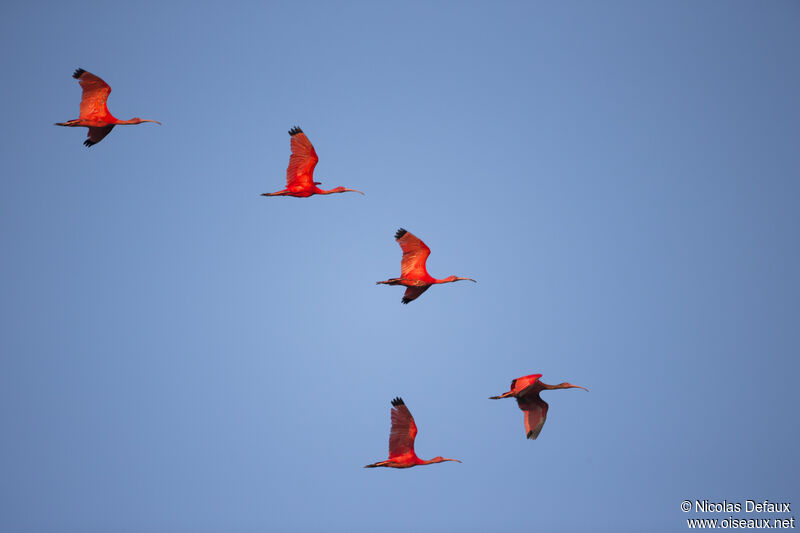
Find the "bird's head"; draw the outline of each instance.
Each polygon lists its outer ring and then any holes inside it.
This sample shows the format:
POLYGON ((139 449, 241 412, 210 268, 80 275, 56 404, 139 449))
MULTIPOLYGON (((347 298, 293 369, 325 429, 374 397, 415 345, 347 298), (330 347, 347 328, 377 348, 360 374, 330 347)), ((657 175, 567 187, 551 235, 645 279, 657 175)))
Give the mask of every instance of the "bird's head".
POLYGON ((448 461, 452 461, 461 463, 461 461, 456 459, 442 458, 444 457, 438 456, 430 460, 430 463, 438 463, 448 461))
POLYGON ((354 192, 364 195, 365 194, 361 191, 353 189, 346 188, 346 187, 341 186, 335 188, 330 191, 333 193, 354 192))
POLYGON ((138 124, 146 122, 152 122, 161 125, 161 123, 155 120, 146 119, 138 118, 140 117, 136 117, 127 122, 133 124, 138 124))
POLYGON ((588 392, 588 391, 589 390, 584 387, 564 382, 566 383, 561 383, 558 388, 579 388, 584 390, 588 392))
POLYGON ((445 278, 441 281, 446 282, 453 282, 463 280, 468 280, 473 282, 477 282, 474 279, 465 277, 460 277, 453 275, 452 275, 445 278))

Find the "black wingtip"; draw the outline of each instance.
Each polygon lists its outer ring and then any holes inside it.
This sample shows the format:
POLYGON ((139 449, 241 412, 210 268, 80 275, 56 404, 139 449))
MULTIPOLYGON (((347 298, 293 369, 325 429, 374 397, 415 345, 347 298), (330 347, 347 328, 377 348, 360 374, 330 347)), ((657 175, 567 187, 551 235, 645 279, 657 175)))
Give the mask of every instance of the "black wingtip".
POLYGON ((405 405, 403 400, 399 397, 397 397, 391 401, 391 403, 393 407, 397 407, 403 405, 405 405))
POLYGON ((527 434, 527 439, 535 440, 535 437, 533 435, 533 431, 529 431, 527 434))
POLYGON ((80 68, 79 68, 75 70, 73 74, 73 78, 77 79, 81 77, 80 76, 86 72, 84 69, 80 68))
POLYGON ((300 127, 296 126, 294 126, 294 127, 290 129, 288 133, 292 136, 297 135, 295 134, 303 133, 303 131, 300 127))
POLYGON ((401 304, 407 304, 411 301, 413 301, 409 298, 402 298, 401 302, 403 303, 401 304))
POLYGON ((87 140, 84 141, 84 146, 89 147, 94 146, 92 145, 98 144, 92 141, 87 139, 87 140))
POLYGON ((408 231, 403 228, 399 228, 401 229, 398 229, 395 235, 395 239, 398 240, 404 236, 407 232, 408 231))

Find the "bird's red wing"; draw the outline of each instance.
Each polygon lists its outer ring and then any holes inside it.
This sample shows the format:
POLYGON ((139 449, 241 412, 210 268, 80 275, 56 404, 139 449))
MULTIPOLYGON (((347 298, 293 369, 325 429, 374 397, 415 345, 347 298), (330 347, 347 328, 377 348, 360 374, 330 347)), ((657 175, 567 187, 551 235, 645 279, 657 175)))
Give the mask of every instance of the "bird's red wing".
POLYGON ((398 243, 403 251, 403 256, 401 262, 401 278, 412 279, 420 279, 429 277, 426 268, 426 261, 431 252, 424 242, 406 230, 401 229, 397 232, 396 239, 398 243))
POLYGON ((532 374, 534 375, 523 376, 512 381, 511 389, 516 395, 523 396, 533 392, 536 394, 541 390, 542 383, 538 381, 542 376, 542 374, 532 374))
POLYGON ((86 141, 84 141, 84 145, 88 147, 98 143, 114 128, 114 124, 102 127, 92 127, 88 128, 88 132, 86 141))
POLYGON ((522 396, 517 398, 517 402, 520 409, 524 411, 526 435, 529 439, 536 439, 541 431, 546 419, 548 408, 548 404, 536 394, 532 395, 522 396))
POLYGON ((80 119, 105 120, 110 114, 108 111, 106 102, 112 88, 100 78, 88 72, 79 69, 74 76, 78 79, 82 89, 82 97, 80 105, 80 119))
POLYGON ((389 460, 394 457, 403 456, 409 453, 414 453, 414 441, 417 434, 417 429, 412 415, 401 399, 397 398, 392 402, 393 406, 391 410, 391 428, 389 446, 389 460))
POLYGON ((287 188, 297 187, 308 188, 313 187, 313 171, 318 161, 318 157, 313 146, 304 133, 300 132, 291 136, 291 153, 289 165, 287 169, 287 188))

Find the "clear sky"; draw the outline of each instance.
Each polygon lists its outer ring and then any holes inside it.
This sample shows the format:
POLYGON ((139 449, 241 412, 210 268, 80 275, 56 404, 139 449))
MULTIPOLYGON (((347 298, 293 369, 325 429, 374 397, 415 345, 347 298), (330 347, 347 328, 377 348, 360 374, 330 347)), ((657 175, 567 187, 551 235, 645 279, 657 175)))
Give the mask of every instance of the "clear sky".
POLYGON ((0 227, 0 531, 19 532, 472 532, 538 528, 542 531, 683 531, 682 499, 790 501, 800 507, 798 388, 800 333, 800 147, 800 3, 736 1, 693 2, 123 2, 4 2, 0 8, 2 99, 0 227), (91 150, 82 146, 86 131, 51 125, 78 117, 79 87, 70 74, 81 66, 113 86, 108 108, 118 118, 144 117, 164 123, 119 127, 91 150), (398 275, 401 251, 392 236, 403 226, 430 245, 429 271, 438 278, 453 274, 479 280, 435 287, 407 307, 400 304, 403 289, 374 283, 398 275), (300 199, 259 197, 284 187, 292 125, 302 126, 320 155, 315 177, 327 188, 343 185, 366 192, 300 199), (405 470, 364 470, 362 465, 387 458, 390 398, 403 396, 420 427, 415 449, 423 459, 441 455, 464 461, 405 470), (512 400, 488 401, 517 377, 540 372, 547 383, 572 382, 590 389, 545 392, 550 416, 538 440, 525 440, 522 413, 512 400))

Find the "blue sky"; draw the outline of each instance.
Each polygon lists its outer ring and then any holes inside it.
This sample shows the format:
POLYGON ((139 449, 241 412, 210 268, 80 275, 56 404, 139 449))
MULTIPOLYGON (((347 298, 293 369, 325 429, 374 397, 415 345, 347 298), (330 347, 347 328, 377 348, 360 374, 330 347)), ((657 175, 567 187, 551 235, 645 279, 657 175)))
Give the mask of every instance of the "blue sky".
POLYGON ((674 531, 686 528, 682 499, 799 501, 798 464, 798 254, 800 11, 796 2, 620 2, 255 3, 7 3, 0 7, 3 83, 0 297, 0 530, 17 532, 485 531, 531 526, 550 531, 674 531), (108 108, 118 118, 145 117, 164 123, 119 127, 92 149, 82 147, 85 131, 51 126, 78 116, 79 88, 71 73, 81 66, 113 86, 108 108), (403 226, 430 245, 429 271, 438 278, 453 274, 479 280, 433 288, 407 307, 400 304, 403 289, 373 284, 399 274, 400 250, 392 236, 403 226), (366 192, 301 199, 259 197, 283 188, 289 152, 288 128, 302 126, 321 157, 314 176, 327 188, 343 185, 366 192), (425 459, 440 455, 464 461, 400 471, 361 468, 387 456, 390 399, 403 396, 418 424, 417 453, 425 459), (516 377, 532 373, 590 388, 544 393, 550 416, 537 442, 525 440, 522 414, 511 400, 491 402, 516 377))

